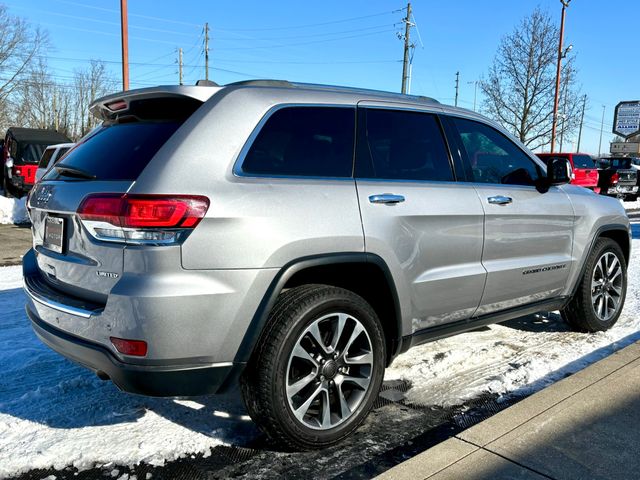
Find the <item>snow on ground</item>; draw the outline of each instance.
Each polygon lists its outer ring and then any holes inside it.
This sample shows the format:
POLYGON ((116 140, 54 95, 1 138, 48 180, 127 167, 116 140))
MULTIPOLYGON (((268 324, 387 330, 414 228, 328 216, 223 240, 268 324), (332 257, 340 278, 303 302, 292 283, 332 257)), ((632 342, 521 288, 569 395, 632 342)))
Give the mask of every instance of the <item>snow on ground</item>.
MULTIPOLYGON (((20 267, 0 268, 0 440, 0 478, 38 468, 75 466, 80 469, 101 466, 117 469, 117 465, 132 465, 143 461, 158 465, 165 461, 199 452, 208 452, 214 445, 244 442, 256 435, 255 426, 248 420, 236 394, 202 397, 187 400, 155 399, 126 394, 118 391, 111 383, 98 380, 92 373, 71 363, 41 344, 30 329, 24 310, 24 295, 21 289, 20 267)), ((634 240, 634 259, 629 268, 629 286, 625 308, 618 324, 609 332, 592 335, 570 332, 557 313, 521 319, 417 347, 397 358, 386 374, 386 379, 407 378, 414 386, 407 394, 407 401, 424 405, 454 405, 487 392, 501 395, 528 394, 581 368, 640 338, 640 264, 640 240, 634 240)))
POLYGON ((635 210, 640 210, 640 199, 632 202, 630 201, 621 201, 626 211, 635 210))
POLYGON ((14 198, 9 198, 0 195, 0 224, 13 224, 26 223, 29 221, 26 210, 26 196, 20 199, 14 198))
POLYGON ((385 379, 406 379, 413 384, 407 395, 406 400, 417 405, 430 405, 449 406, 458 405, 483 393, 491 393, 499 395, 528 395, 590 364, 635 341, 640 340, 640 271, 639 258, 640 240, 633 240, 631 261, 628 272, 628 289, 625 305, 619 321, 610 331, 591 334, 571 332, 557 312, 526 317, 419 346, 398 357, 386 372, 385 379))
POLYGON ((68 361, 43 345, 32 332, 25 313, 20 266, 0 268, 0 391, 0 478, 38 468, 63 468, 70 465, 83 469, 112 462, 116 465, 132 465, 143 461, 156 465, 189 453, 206 452, 213 446, 255 435, 256 430, 234 397, 226 396, 203 397, 188 400, 154 399, 122 393, 109 382, 100 381, 93 373, 68 361))

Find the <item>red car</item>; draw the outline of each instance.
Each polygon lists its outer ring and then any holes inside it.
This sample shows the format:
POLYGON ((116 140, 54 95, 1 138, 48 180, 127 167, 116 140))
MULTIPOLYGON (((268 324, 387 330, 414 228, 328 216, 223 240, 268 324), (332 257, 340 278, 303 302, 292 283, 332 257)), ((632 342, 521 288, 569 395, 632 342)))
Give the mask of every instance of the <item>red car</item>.
POLYGON ((587 154, 579 153, 541 153, 536 155, 547 164, 551 158, 563 158, 568 160, 571 164, 573 173, 572 177, 571 184, 578 185, 592 190, 597 193, 601 192, 598 186, 599 176, 598 169, 592 157, 587 154))
POLYGON ((50 130, 11 127, 7 131, 0 154, 2 165, 0 176, 0 182, 6 196, 13 196, 20 197, 29 192, 35 181, 35 176, 42 154, 48 145, 71 142, 65 134, 50 130))

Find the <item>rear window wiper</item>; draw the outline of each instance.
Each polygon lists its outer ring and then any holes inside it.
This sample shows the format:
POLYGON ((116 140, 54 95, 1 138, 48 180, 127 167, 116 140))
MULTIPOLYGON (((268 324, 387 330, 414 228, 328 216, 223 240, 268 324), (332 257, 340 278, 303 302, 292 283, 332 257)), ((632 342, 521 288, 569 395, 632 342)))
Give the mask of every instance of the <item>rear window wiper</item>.
POLYGON ((56 165, 54 167, 57 172, 61 174, 66 174, 64 175, 94 180, 97 178, 96 175, 90 173, 80 168, 63 165, 56 165))

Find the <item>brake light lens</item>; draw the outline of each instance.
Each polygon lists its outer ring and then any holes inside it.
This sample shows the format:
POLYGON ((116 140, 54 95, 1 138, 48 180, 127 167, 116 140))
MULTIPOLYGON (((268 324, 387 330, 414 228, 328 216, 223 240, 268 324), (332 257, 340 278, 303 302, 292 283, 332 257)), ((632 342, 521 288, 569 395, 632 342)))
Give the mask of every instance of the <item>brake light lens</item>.
POLYGON ((146 356, 147 352, 147 344, 145 341, 124 339, 115 337, 110 337, 110 340, 118 352, 126 355, 137 356, 141 357, 146 356))
POLYGON ((613 173, 611 177, 611 183, 612 185, 616 185, 618 183, 619 179, 619 174, 617 173, 613 173))
POLYGON ((179 232, 195 228, 205 215, 209 206, 209 199, 203 196, 185 195, 138 195, 116 194, 94 194, 86 197, 82 202, 77 212, 83 223, 97 239, 115 241, 130 241, 136 243, 173 243, 180 238, 179 232))

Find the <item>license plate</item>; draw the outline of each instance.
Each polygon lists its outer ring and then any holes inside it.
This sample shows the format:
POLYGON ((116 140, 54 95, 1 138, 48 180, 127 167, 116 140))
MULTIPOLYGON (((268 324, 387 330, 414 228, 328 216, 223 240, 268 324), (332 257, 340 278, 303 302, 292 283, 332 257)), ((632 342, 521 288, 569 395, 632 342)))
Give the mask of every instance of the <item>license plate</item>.
POLYGON ((52 250, 59 253, 63 253, 64 227, 64 218, 46 216, 45 221, 43 246, 48 249, 52 250))
POLYGON ((632 191, 632 187, 626 186, 622 186, 618 187, 619 191, 624 192, 630 192, 632 191))

